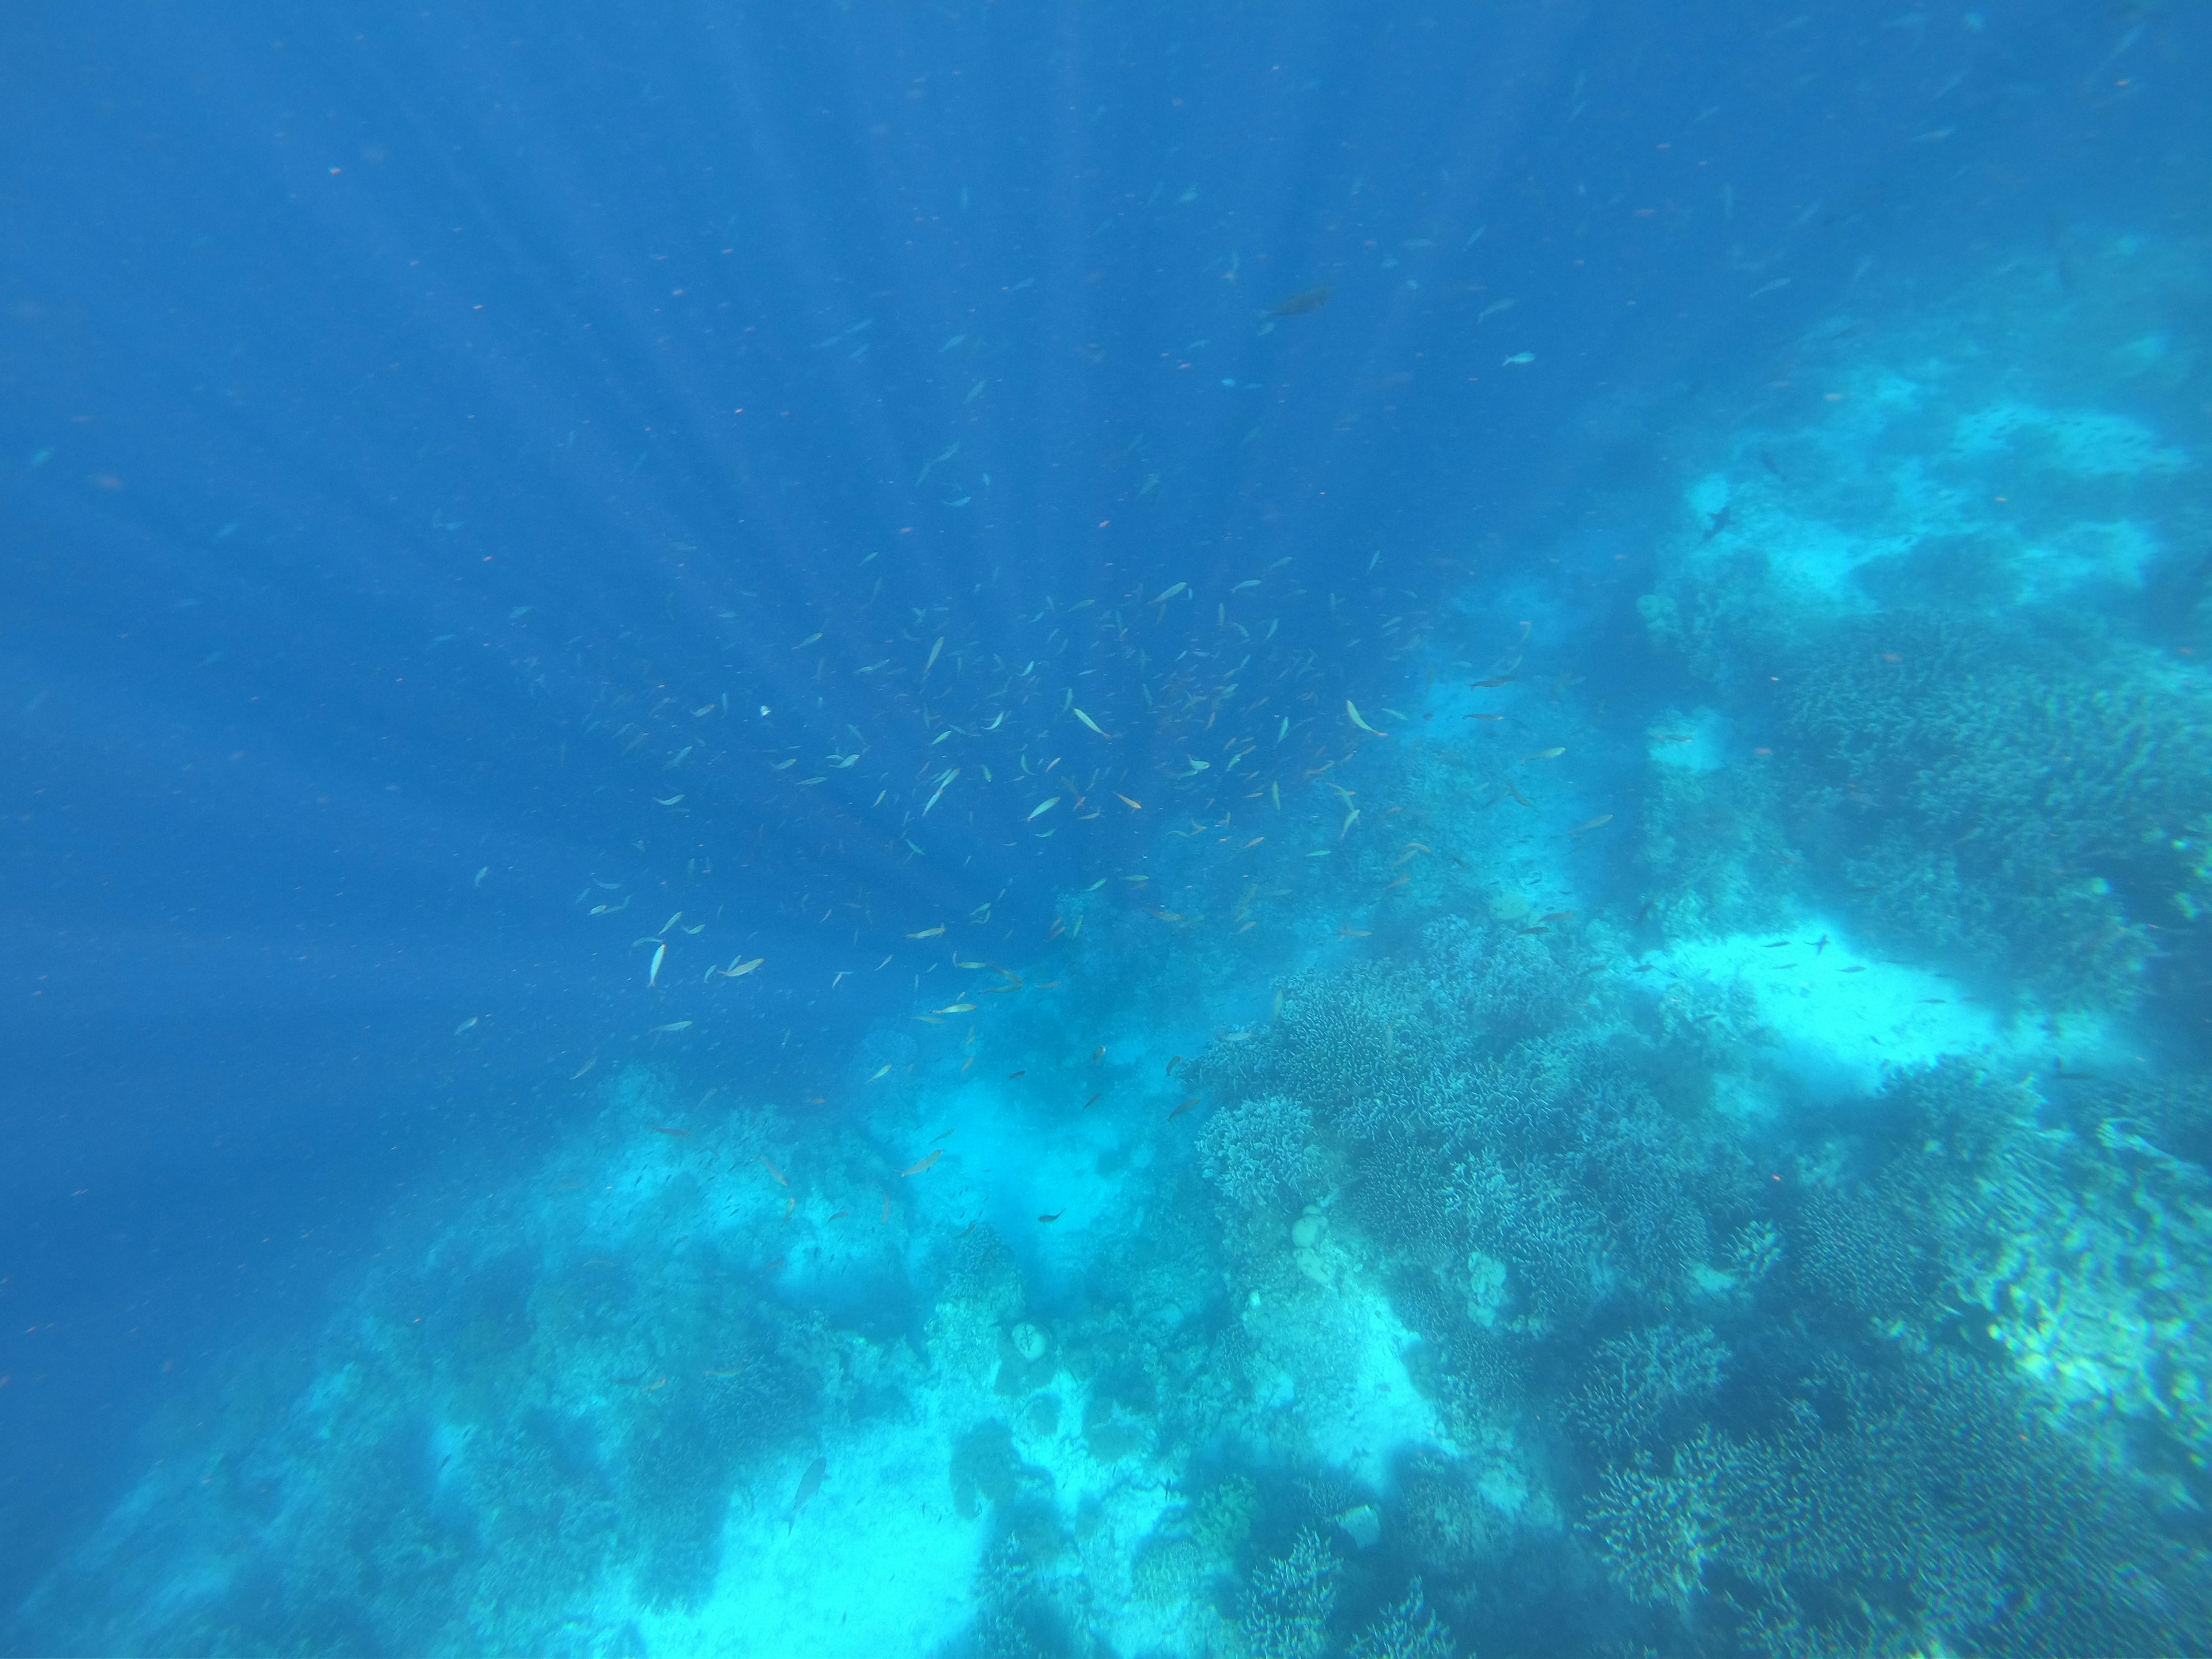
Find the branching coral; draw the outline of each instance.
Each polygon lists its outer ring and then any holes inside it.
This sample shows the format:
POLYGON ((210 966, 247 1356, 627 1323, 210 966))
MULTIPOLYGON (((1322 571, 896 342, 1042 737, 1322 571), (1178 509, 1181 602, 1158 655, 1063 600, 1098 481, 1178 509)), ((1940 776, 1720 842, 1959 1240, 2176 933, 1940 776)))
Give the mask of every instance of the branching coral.
POLYGON ((1577 1129, 1580 1146, 1573 1164, 1579 1182, 1603 1212, 1616 1260, 1629 1276, 1647 1287, 1662 1289, 1709 1254, 1711 1243, 1697 1177, 1701 1172, 1698 1156, 1678 1126, 1668 1121, 1646 1089, 1619 1079, 1601 1077, 1583 1097, 1577 1129))
POLYGON ((1871 1166, 1846 1187, 1803 1194, 1789 1224, 1797 1279, 1826 1301, 1850 1312, 1878 1317, 1902 1317, 1978 1274, 1981 1264, 2036 1231, 2062 1181, 2050 1140, 2037 1127, 2040 1097, 2026 1084, 1996 1081, 1955 1056, 1933 1066, 1900 1071, 1888 1081, 1864 1138, 1871 1166))
POLYGON ((1646 1454, 1602 1475, 1588 1519, 1614 1579, 1632 1599, 1686 1610, 1704 1594, 1724 1589, 1712 1615, 1741 1620, 1745 1633, 1792 1632, 1792 1650, 1925 1651, 1932 1648, 2027 1654, 2176 1651, 2191 1647, 2212 1615, 2212 1587, 2203 1564, 2150 1529, 2135 1498, 2027 1409, 2016 1389, 1960 1355, 1938 1349, 1872 1370, 1827 1361, 1771 1433, 1737 1440, 1706 1429, 1662 1465, 1646 1454))
POLYGON ((1663 1324, 1607 1340, 1586 1368, 1583 1382, 1567 1401, 1568 1418, 1592 1441, 1620 1452, 1658 1440, 1674 1420, 1710 1398, 1719 1388, 1729 1352, 1708 1326, 1685 1331, 1663 1324))
POLYGON ((1018 1538, 1003 1538, 987 1553, 975 1572, 973 1594, 977 1613, 970 1640, 975 1659, 1044 1659, 1066 1651, 1066 1637, 1056 1607, 1018 1538))
POLYGON ((1250 1211, 1303 1201, 1314 1181, 1318 1162, 1312 1139, 1313 1115, 1304 1103, 1279 1096, 1267 1096, 1223 1107, 1214 1113, 1198 1138, 1197 1148, 1202 1172, 1237 1208, 1250 1211))
POLYGON ((1509 1144, 1517 1149, 1533 1151, 1562 1145, 1565 1132, 1566 1097, 1577 1080, 1577 1052, 1559 1041, 1528 1041, 1498 1056, 1474 1058, 1449 1074, 1447 1085, 1433 1093, 1425 1115, 1425 1123, 1448 1147, 1509 1144))
POLYGON ((1628 1466, 1607 1471, 1589 1505, 1588 1524, 1598 1537, 1606 1565, 1624 1591, 1637 1602, 1686 1608, 1702 1584, 1703 1566, 1719 1523, 1702 1465, 1703 1443, 1676 1453, 1677 1464, 1699 1466, 1662 1472, 1647 1452, 1628 1466))
POLYGON ((1443 1271, 1465 1253, 1459 1230, 1437 1199, 1450 1175, 1451 1164, 1442 1150, 1402 1133, 1370 1147, 1357 1165, 1351 1196, 1351 1211, 1370 1237, 1432 1271, 1443 1271))
POLYGON ((1790 1225, 1798 1279, 1823 1298, 1851 1314, 1889 1318, 1908 1313, 1918 1305, 1926 1291, 1923 1240, 1912 1217, 1863 1191, 1848 1194, 1817 1191, 1805 1195, 1790 1225))
POLYGON ((1606 1290, 1604 1218, 1564 1176, 1566 1172, 1552 1158, 1525 1158, 1510 1164, 1493 1152, 1486 1151, 1455 1167, 1445 1198, 1446 1207, 1463 1218, 1469 1243, 1511 1268, 1518 1292, 1539 1310, 1554 1316, 1581 1313, 1599 1300, 1606 1290))
POLYGON ((1484 1069, 1453 1132, 1455 1141, 1477 1149, 1453 1167, 1443 1206, 1463 1219, 1466 1243, 1513 1268, 1516 1290, 1528 1304, 1553 1317, 1589 1309, 1617 1289, 1629 1287, 1663 1297, 1681 1273, 1709 1254, 1708 1229, 1699 1201, 1709 1155, 1661 1110, 1653 1097, 1600 1053, 1524 1044, 1504 1062, 1484 1069))
POLYGON ((1449 1633, 1427 1607, 1419 1579, 1413 1580, 1406 1596, 1357 1634, 1347 1649, 1348 1659, 1457 1659, 1458 1650, 1449 1633))
POLYGON ((1009 1321, 1018 1316, 1024 1306, 1024 1294, 1019 1264, 993 1228, 983 1224, 962 1234, 951 1248, 944 1301, 967 1303, 994 1322, 1009 1321))
POLYGON ((1814 810, 1802 829, 1842 854, 1850 882, 1886 929, 1924 947, 1949 948, 2063 1002, 2126 1000, 2151 951, 2146 922, 2173 921, 2172 896, 2190 884, 2185 827, 2212 808, 2212 730, 2198 702, 2145 674, 2128 690, 2081 671, 2079 651, 1954 612, 1899 611, 1839 623, 1805 657, 1789 708, 1790 727, 1822 789, 1804 792, 1814 810))
POLYGON ((1390 963, 1370 963, 1333 974, 1300 974, 1284 984, 1279 1011, 1269 1028, 1248 1042, 1215 1044, 1194 1066, 1192 1075, 1210 1091, 1232 1098, 1289 1093, 1309 1103, 1319 1121, 1333 1121, 1345 1111, 1363 1109, 1378 1095, 1401 1091, 1430 1069, 1444 1032, 1417 974, 1390 963))
POLYGON ((1239 1629, 1249 1659, 1321 1659, 1329 1646, 1328 1624, 1335 1605, 1341 1563, 1320 1533, 1310 1528, 1299 1531, 1288 1554, 1265 1561, 1252 1573, 1246 1613, 1239 1629))
POLYGON ((1518 1040, 1549 1033, 1566 1022, 1576 995, 1576 982, 1543 939, 1497 925, 1477 925, 1461 916, 1447 916, 1429 926, 1423 937, 1430 1000, 1469 1035, 1479 1033, 1493 1047, 1504 1048, 1518 1040))
POLYGON ((1132 1590, 1139 1601, 1158 1607, 1171 1607, 1190 1597, 1203 1583, 1206 1565, 1205 1552, 1194 1539, 1187 1537, 1153 1537, 1138 1551, 1132 1563, 1132 1590))
POLYGON ((1455 1577, 1467 1573, 1496 1548, 1508 1525, 1482 1497, 1463 1471, 1441 1457, 1431 1455, 1416 1459, 1402 1475, 1397 1503, 1391 1510, 1394 1540, 1403 1543, 1427 1571, 1455 1577))
POLYGON ((1196 1504, 1192 1518, 1192 1534, 1214 1566, 1227 1566, 1246 1546, 1261 1504, 1258 1489, 1248 1477, 1232 1474, 1207 1488, 1196 1504))
POLYGON ((1416 1368, 1454 1437, 1465 1443, 1477 1443, 1499 1423, 1509 1420, 1525 1404, 1528 1378, 1526 1340, 1510 1332, 1463 1320, 1422 1357, 1416 1368))

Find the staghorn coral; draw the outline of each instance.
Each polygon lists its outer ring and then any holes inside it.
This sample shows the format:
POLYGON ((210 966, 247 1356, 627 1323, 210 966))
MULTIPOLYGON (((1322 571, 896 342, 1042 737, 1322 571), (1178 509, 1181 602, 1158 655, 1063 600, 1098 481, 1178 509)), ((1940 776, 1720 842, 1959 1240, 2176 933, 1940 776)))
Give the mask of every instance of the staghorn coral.
POLYGON ((1442 917, 1425 929, 1423 941, 1428 999, 1455 1024, 1499 1049, 1529 1037, 1543 1036, 1567 1023, 1577 995, 1577 981, 1558 961, 1547 939, 1539 939, 1494 923, 1480 925, 1457 915, 1442 917))
POLYGON ((2212 809, 2212 728, 2200 699, 2146 667, 2117 687, 2104 651, 2094 677, 2082 670, 2082 641, 2051 640, 1962 612, 1902 610, 1836 623, 1806 653, 1787 710, 1809 777, 1802 838, 1835 851, 1875 921, 1894 938, 1960 957, 2063 1004, 2128 1002, 2153 954, 2147 922, 2168 925, 2164 949, 2201 957, 2204 942, 2195 930, 2173 930, 2174 897, 2191 884, 2185 827, 2212 809))
POLYGON ((1420 1579, 1411 1582, 1407 1595, 1356 1634, 1347 1650, 1348 1659, 1457 1659, 1459 1651, 1449 1635, 1425 1604, 1420 1579))
POLYGON ((1277 1095, 1246 1100, 1216 1110, 1198 1138, 1197 1148, 1202 1172, 1235 1207, 1251 1212, 1304 1202, 1317 1176, 1318 1159, 1311 1140, 1314 1115, 1302 1103, 1277 1095))
POLYGON ((1601 1301, 1611 1287, 1606 1265, 1604 1218, 1571 1181, 1571 1171, 1555 1158, 1524 1158, 1510 1164, 1487 1150, 1455 1167, 1444 1201, 1447 1209, 1462 1218, 1471 1245, 1508 1265, 1517 1295, 1547 1317, 1580 1316, 1601 1301))
POLYGON ((2010 1368, 2059 1423, 2112 1462, 2133 1468, 2166 1504, 2193 1504, 2212 1465, 2204 1448, 2212 1436, 2212 1339, 2199 1315, 2212 1280, 2212 1176, 2160 1145, 2158 1136, 2188 1122, 2202 1082, 2169 1077, 2154 1089, 2080 1079, 2051 1103, 2029 1080, 1997 1078, 1957 1059, 1893 1073, 1878 1100, 1820 1150, 1828 1184, 1806 1190, 1787 1213, 1789 1270, 1773 1283, 1793 1283, 1867 1329, 1886 1329, 1914 1344, 1939 1344, 2010 1368))
POLYGON ((1474 1148, 1474 1156, 1456 1166, 1448 1207, 1468 1217, 1477 1246, 1518 1267, 1539 1302, 1554 1310, 1584 1304, 1611 1278, 1659 1296, 1711 1249, 1704 1205, 1722 1196, 1728 1171, 1721 1150, 1698 1143, 1605 1050, 1556 1041, 1522 1043, 1498 1060, 1479 1062, 1467 1073, 1440 1127, 1447 1146, 1474 1148))
POLYGON ((1258 1491, 1251 1479, 1234 1474, 1208 1487, 1197 1502, 1192 1518, 1192 1534, 1213 1564, 1224 1566, 1234 1561, 1246 1546, 1261 1504, 1258 1491))
POLYGON ((1946 1285, 1956 1340, 1999 1344, 2071 1428, 2156 1480, 2168 1505, 2196 1507, 2212 1472, 2212 1328, 2202 1316, 2212 1283, 2212 1177, 2201 1163, 2174 1155, 2160 1139, 2183 1127, 2203 1079, 2170 1079, 2154 1090, 2095 1086, 2071 1100, 2074 1130, 2018 1133, 1972 1189, 1987 1208, 1964 1212, 1951 1228, 1946 1285))
POLYGON ((2106 1091, 2097 1103, 2098 1139, 2110 1148, 2124 1142, 2154 1158, 2186 1185, 2201 1189, 2212 1164, 2206 1137, 2212 1133, 2212 1077, 2195 1076, 2163 1078, 2138 1085, 2124 1085, 2106 1091))
POLYGON ((1923 1241, 1911 1215, 1866 1193, 1815 1192, 1805 1195, 1791 1224, 1792 1255, 1798 1280, 1836 1307, 1859 1316, 1878 1318, 1898 1317, 1919 1307, 1926 1294, 1923 1241))
POLYGON ((2204 1563, 2149 1528, 2136 1498, 2029 1409, 2017 1388, 1958 1353, 1894 1354, 1879 1370, 1823 1361, 1770 1432, 1738 1439, 1706 1428, 1662 1464, 1645 1453, 1601 1476, 1587 1515, 1609 1573, 1632 1599, 1736 1625, 1745 1644, 1789 1638, 1781 1651, 1922 1652, 1936 1650, 2030 1654, 2185 1651, 2212 1619, 2212 1579, 2204 1563))
POLYGON ((1522 1336, 1496 1326, 1462 1322, 1414 1358, 1416 1374, 1436 1402, 1451 1433, 1464 1443, 1478 1443, 1500 1423, 1507 1421, 1525 1404, 1528 1390, 1528 1343, 1522 1336))
POLYGON ((1693 1179, 1705 1159, 1690 1147, 1680 1127, 1667 1120, 1647 1090, 1624 1079, 1603 1078, 1583 1097, 1576 1172, 1581 1185, 1603 1212, 1617 1263, 1634 1281, 1653 1291, 1662 1291, 1710 1254, 1711 1240, 1700 1200, 1705 1196, 1693 1179))
POLYGON ((1499 1056, 1476 1058, 1449 1074, 1443 1086, 1433 1092, 1422 1121, 1448 1146, 1506 1144, 1529 1152, 1562 1145, 1568 1115, 1567 1096, 1577 1080, 1578 1051, 1557 1040, 1522 1042, 1499 1056))
POLYGON ((1755 1286, 1774 1271, 1784 1260, 1781 1232, 1770 1222, 1760 1218, 1744 1223, 1730 1237, 1727 1257, 1729 1270, 1741 1284, 1755 1286))
POLYGON ((978 1610, 970 1636, 975 1659, 1046 1659, 1067 1651, 1064 1621, 1019 1539, 1007 1536, 992 1547, 977 1567, 971 1595, 978 1610))
POLYGON ((1356 1165, 1349 1194, 1349 1210, 1369 1236, 1433 1272, 1445 1271, 1464 1251, 1458 1231, 1436 1197, 1449 1176, 1452 1165, 1443 1151, 1402 1133, 1371 1147, 1356 1165))
POLYGON ((1500 1516, 1481 1496, 1464 1470, 1438 1455, 1428 1453, 1414 1460, 1401 1478, 1398 1500, 1389 1512, 1394 1542, 1402 1543, 1426 1570, 1456 1578, 1472 1570, 1498 1548, 1504 1525, 1500 1516))
POLYGON ((1247 1612, 1238 1629, 1249 1659, 1321 1659, 1329 1648, 1328 1625, 1337 1598, 1337 1578, 1343 1565, 1319 1532, 1302 1528, 1287 1554, 1267 1560, 1253 1571, 1249 1589, 1247 1612))
POLYGON ((1568 1419, 1592 1442, 1620 1452, 1661 1439, 1670 1425, 1718 1391, 1729 1352, 1708 1326, 1686 1331, 1664 1324, 1606 1340, 1585 1370, 1582 1383, 1566 1401, 1568 1419))
POLYGON ((1663 765, 1653 770, 1642 817, 1640 860, 1651 875, 1650 921, 1669 936, 1693 936, 1762 928, 1771 923, 1778 902, 1787 902, 1801 883, 1802 869, 1792 859, 1777 855, 1786 794, 1777 769, 1736 768, 1709 772, 1663 765))
POLYGON ((1248 1042, 1212 1044, 1192 1067, 1193 1078, 1210 1091, 1233 1098, 1286 1093, 1309 1103, 1317 1121, 1331 1124, 1346 1111, 1366 1109, 1376 1096, 1401 1090, 1431 1069, 1443 1028, 1417 973, 1392 962, 1364 963, 1337 972, 1301 974, 1284 983, 1278 1016, 1267 1029, 1248 1042))
POLYGON ((1632 1600, 1649 1605, 1667 1605, 1686 1611, 1702 1584, 1704 1565, 1718 1526, 1706 1463, 1708 1441, 1701 1440, 1673 1454, 1675 1466, 1662 1473, 1649 1452, 1640 1452, 1629 1466, 1607 1469, 1588 1507, 1587 1527, 1596 1534, 1607 1570, 1632 1600))
POLYGON ((2029 1085, 1996 1082, 1962 1059, 1949 1057, 1932 1066, 1902 1069, 1888 1079, 1862 1139, 1870 1167, 1845 1186, 1804 1193, 1788 1224, 1796 1279, 1820 1297, 1847 1312, 1878 1318, 1910 1317, 1936 1298, 1965 1295, 1990 1261, 2014 1253, 2020 1240, 2040 1233, 2064 1200, 2056 1143, 2039 1126, 2042 1099, 2029 1085))
POLYGON ((1370 1091, 1352 1099, 1334 1115, 1334 1127, 1352 1142, 1401 1137, 1419 1129, 1446 1107, 1462 1085, 1460 1076, 1437 1065, 1422 1071, 1408 1070, 1388 1074, 1370 1091))
POLYGON ((1006 1322, 1018 1318, 1024 1308, 1024 1291, 1018 1262, 994 1229, 986 1223, 959 1237, 951 1246, 943 1301, 965 1303, 992 1322, 1006 1322))
POLYGON ((1018 1264, 994 1230, 986 1224, 956 1240, 951 1248, 944 1294, 933 1310, 927 1328, 927 1348, 934 1364, 980 1386, 988 1382, 1006 1349, 1006 1327, 1020 1317, 1026 1297, 1018 1264))

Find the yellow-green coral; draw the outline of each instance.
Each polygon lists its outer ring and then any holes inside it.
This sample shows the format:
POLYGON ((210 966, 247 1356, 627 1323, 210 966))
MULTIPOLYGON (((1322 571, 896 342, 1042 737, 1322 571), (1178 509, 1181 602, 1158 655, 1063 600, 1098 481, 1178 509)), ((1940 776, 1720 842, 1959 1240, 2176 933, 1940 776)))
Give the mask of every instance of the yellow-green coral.
POLYGON ((1205 1574, 1205 1553, 1196 1540, 1188 1537, 1152 1538, 1140 1549, 1132 1565, 1133 1590, 1139 1600, 1155 1606, 1169 1607, 1188 1599, 1200 1584, 1205 1574))
POLYGON ((1193 1522, 1193 1535, 1210 1557, 1224 1562, 1233 1560, 1247 1542, 1261 1504, 1257 1489, 1250 1480, 1241 1475, 1231 1477, 1208 1488, 1198 1502, 1193 1522))

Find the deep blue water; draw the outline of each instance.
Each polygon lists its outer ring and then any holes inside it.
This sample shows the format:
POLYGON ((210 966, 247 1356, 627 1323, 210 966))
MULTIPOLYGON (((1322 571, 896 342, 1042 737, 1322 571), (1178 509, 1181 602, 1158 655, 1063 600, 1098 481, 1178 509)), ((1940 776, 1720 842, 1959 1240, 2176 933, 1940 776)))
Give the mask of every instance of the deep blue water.
MULTIPOLYGON (((51 1576, 246 1364, 301 1350, 369 1274, 586 1131, 616 1074, 766 1100, 828 1136, 863 1122, 856 1082, 968 957, 1038 963, 1073 894, 1174 860, 1272 783, 1348 848, 1324 782, 1351 704, 1407 747, 1481 673, 1596 727, 1717 696, 1655 638, 1638 601, 1730 525, 1725 497, 1686 534, 1675 505, 1730 430, 1812 429, 1828 368, 1861 340, 1904 369, 1941 344, 2129 415, 2195 459, 2142 474, 2158 544, 2129 587, 2057 601, 2188 652, 2203 616, 2209 28, 2186 7, 1997 3, 1971 9, 1545 4, 1065 7, 956 5, 18 7, 0 37, 0 726, 6 759, 0 1061, 0 1592, 12 1607, 51 1576), (2140 375, 2069 356, 2156 287, 2140 375), (2113 238, 2167 275, 2106 283, 2113 238), (1549 662, 1504 676, 1534 617, 1549 662), (2051 279, 2025 302, 1986 296, 2029 267, 2051 279)), ((1553 862, 1637 951, 1674 938, 1651 850, 1558 826, 1553 862)), ((2125 1048, 2196 1086, 2202 945, 2172 908, 2125 1048)), ((1186 1006, 1198 1035, 1267 1015, 1251 987, 1315 966, 1310 941, 1127 946, 1101 1002, 1163 960, 1231 950, 1242 1011, 1186 1006)), ((112 1607, 14 1626, 20 1651, 116 1638, 128 1594, 112 1607)), ((842 1293, 855 1322, 921 1329, 921 1279, 842 1293)), ((1661 810, 1632 733, 1589 783, 1661 810)), ((1750 683, 1799 643, 1728 627, 1718 647, 1750 683)), ((1409 961, 1426 915, 1323 940, 1409 961)), ((1788 717, 1742 687, 1727 717, 1765 755, 1788 717)), ((366 1615, 299 1639, 341 1651, 410 1644, 366 1615)), ((2185 779, 2151 838, 2201 836, 2185 779)), ((1894 610, 1944 590, 1923 570, 1877 599, 1894 610)), ((1850 912, 1851 843, 1819 898, 1850 912)), ((1955 939, 1887 955, 1959 967, 1955 939)))

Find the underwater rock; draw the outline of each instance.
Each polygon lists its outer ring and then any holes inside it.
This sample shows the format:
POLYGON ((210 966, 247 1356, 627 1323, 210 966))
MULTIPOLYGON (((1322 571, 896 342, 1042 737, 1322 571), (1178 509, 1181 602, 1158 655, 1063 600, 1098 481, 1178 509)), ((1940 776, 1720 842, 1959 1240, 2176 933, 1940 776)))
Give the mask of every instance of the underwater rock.
POLYGON ((988 1422, 968 1433, 954 1449, 947 1473, 956 1510, 965 1519, 975 1519, 987 1504, 1003 1510, 1020 1498, 1049 1499, 1055 1484, 1049 1472, 1026 1462, 1013 1446, 1011 1431, 1003 1422, 988 1422))
POLYGON ((1060 1366, 1048 1340, 1036 1325, 1024 1322, 1000 1336, 997 1357, 997 1373, 992 1390, 1001 1397, 1018 1397, 1049 1385, 1060 1366))
POLYGON ((1330 1261, 1322 1255, 1321 1247, 1327 1239, 1328 1225, 1326 1216, 1316 1206, 1309 1206, 1304 1214, 1293 1224, 1291 1231, 1294 1264, 1307 1279, 1326 1289, 1335 1283, 1335 1273, 1330 1261))
POLYGON ((1364 1504, 1345 1510, 1334 1517, 1338 1527, 1348 1535, 1361 1550, 1371 1549, 1380 1540, 1382 1530, 1381 1516, 1372 1505, 1364 1504))

